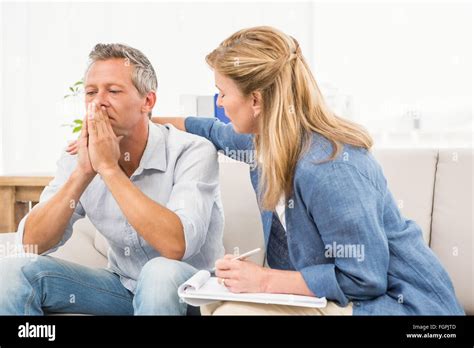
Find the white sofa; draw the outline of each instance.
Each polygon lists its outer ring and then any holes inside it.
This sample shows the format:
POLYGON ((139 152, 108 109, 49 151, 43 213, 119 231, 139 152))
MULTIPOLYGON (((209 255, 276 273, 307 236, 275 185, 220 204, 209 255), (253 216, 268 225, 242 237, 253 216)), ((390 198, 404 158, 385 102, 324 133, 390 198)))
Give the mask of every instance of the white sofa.
MULTIPOLYGON (((474 314, 474 266, 473 174, 474 154, 473 149, 380 149, 373 152, 382 165, 390 187, 404 216, 416 221, 422 229, 425 240, 440 259, 450 275, 455 287, 456 293, 467 314, 474 314)), ((227 251, 231 253, 236 246, 243 252, 263 245, 262 227, 255 197, 249 179, 248 166, 220 155, 221 169, 221 188, 226 220, 224 242, 227 251)), ((60 249, 52 255, 88 266, 97 267, 105 267, 107 262, 106 257, 107 243, 95 229, 88 220, 84 219, 76 223, 73 237, 60 249)), ((11 243, 14 233, 0 234, 0 243, 11 243)), ((263 264, 265 258, 262 254, 252 257, 254 261, 263 264)))

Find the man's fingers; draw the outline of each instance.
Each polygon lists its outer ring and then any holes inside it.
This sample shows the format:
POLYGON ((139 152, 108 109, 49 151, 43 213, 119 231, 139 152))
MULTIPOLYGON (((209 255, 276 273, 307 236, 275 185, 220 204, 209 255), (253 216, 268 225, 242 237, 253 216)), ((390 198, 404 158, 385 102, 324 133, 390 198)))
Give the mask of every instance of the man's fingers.
POLYGON ((108 132, 105 118, 102 109, 98 105, 94 104, 93 109, 94 107, 94 119, 96 122, 97 136, 101 138, 101 137, 105 136, 108 132))
MULTIPOLYGON (((105 106, 101 106, 101 111, 105 127, 106 130, 110 136, 115 137, 115 134, 112 128, 108 114, 107 110, 105 106)), ((121 140, 120 138, 119 141, 121 140)))
POLYGON ((88 108, 87 123, 87 130, 91 137, 95 137, 97 132, 96 124, 96 120, 94 118, 94 114, 92 106, 92 103, 90 103, 88 108))
POLYGON ((86 115, 83 120, 82 126, 81 133, 79 138, 84 138, 88 136, 87 123, 87 118, 88 116, 86 111, 86 115))

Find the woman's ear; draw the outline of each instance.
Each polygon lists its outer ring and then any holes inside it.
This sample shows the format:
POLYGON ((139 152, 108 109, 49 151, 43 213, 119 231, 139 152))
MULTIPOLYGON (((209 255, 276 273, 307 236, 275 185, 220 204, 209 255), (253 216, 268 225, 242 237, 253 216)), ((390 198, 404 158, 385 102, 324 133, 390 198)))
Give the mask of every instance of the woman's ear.
POLYGON ((151 112, 156 102, 157 96, 156 97, 156 92, 152 91, 151 91, 147 93, 144 105, 142 107, 142 112, 148 114, 151 112))
POLYGON ((262 102, 263 102, 261 92, 259 91, 255 91, 251 93, 252 107, 254 113, 254 117, 258 117, 260 114, 263 107, 262 102))

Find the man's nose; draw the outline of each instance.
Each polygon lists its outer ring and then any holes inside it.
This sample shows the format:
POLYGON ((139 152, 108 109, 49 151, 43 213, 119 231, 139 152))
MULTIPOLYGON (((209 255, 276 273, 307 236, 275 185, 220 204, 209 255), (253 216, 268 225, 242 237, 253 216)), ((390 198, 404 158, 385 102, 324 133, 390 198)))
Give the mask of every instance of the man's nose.
POLYGON ((99 92, 97 93, 96 93, 92 101, 90 102, 93 102, 100 107, 104 106, 106 107, 109 105, 106 93, 104 92, 99 92))

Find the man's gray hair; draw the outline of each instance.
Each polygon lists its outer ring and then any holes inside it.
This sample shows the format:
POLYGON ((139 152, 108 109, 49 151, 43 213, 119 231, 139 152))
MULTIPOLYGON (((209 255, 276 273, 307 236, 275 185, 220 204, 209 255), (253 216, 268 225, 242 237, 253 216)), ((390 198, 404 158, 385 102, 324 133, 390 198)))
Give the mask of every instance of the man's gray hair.
POLYGON ((141 96, 145 96, 148 92, 157 90, 157 77, 154 68, 146 56, 140 51, 127 45, 115 43, 109 44, 104 44, 100 43, 95 45, 95 46, 89 55, 90 62, 86 72, 86 74, 92 64, 97 61, 101 61, 118 58, 121 59, 125 59, 125 64, 129 64, 134 67, 132 74, 132 82, 137 89, 141 96))

